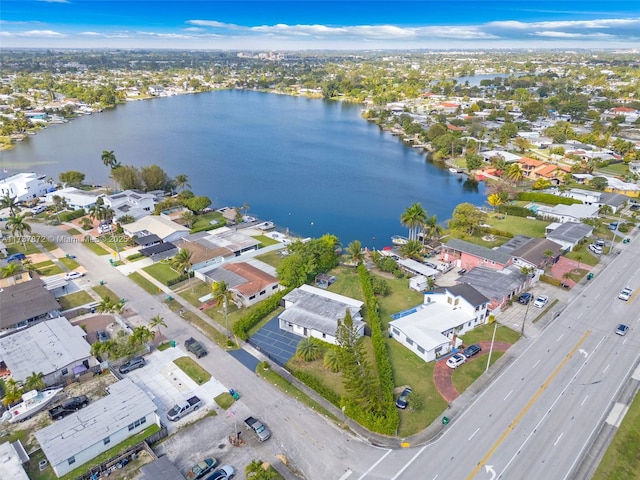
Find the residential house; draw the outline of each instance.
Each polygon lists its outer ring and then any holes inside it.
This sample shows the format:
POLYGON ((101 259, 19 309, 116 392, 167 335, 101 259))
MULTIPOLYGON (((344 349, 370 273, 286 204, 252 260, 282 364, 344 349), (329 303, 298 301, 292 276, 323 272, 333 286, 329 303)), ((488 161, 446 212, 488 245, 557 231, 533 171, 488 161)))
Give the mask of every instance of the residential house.
POLYGON ((520 267, 514 265, 510 265, 501 270, 498 270, 484 266, 479 266, 467 272, 459 280, 473 287, 490 300, 488 308, 495 314, 499 313, 504 306, 512 299, 531 286, 535 280, 527 274, 522 273, 520 267))
POLYGON ((117 220, 124 216, 130 216, 137 220, 150 215, 154 210, 155 204, 154 195, 133 190, 126 190, 116 194, 105 196, 104 201, 105 206, 110 208, 115 212, 114 219, 117 220))
POLYGON ((165 91, 164 87, 160 85, 149 85, 147 89, 149 94, 153 96, 158 96, 162 95, 165 91))
POLYGON ((132 237, 143 237, 153 234, 160 238, 163 242, 175 242, 189 234, 189 228, 161 216, 153 215, 148 215, 132 223, 128 224, 122 225, 123 230, 126 235, 132 237))
POLYGON ((181 242, 177 243, 177 247, 186 249, 192 252, 192 260, 193 270, 205 273, 221 264, 226 258, 239 256, 248 252, 254 251, 259 248, 260 242, 247 234, 226 227, 222 227, 212 231, 200 232, 184 237, 181 242))
POLYGON ((51 183, 45 181, 47 175, 41 175, 32 172, 28 173, 19 173, 9 177, 0 180, 0 198, 7 195, 15 199, 16 203, 28 201, 42 196, 51 191, 55 190, 55 186, 51 183))
POLYGON ((614 214, 618 213, 626 204, 630 199, 626 196, 618 193, 608 192, 602 192, 600 199, 600 206, 609 206, 614 214))
POLYGON ((45 199, 48 204, 54 204, 54 197, 58 196, 66 201, 67 208, 73 210, 78 210, 83 209, 87 212, 92 207, 96 205, 97 199, 102 195, 81 190, 74 187, 68 187, 45 194, 45 199))
POLYGON ((535 179, 535 171, 546 163, 543 161, 526 157, 522 157, 517 161, 520 165, 523 176, 530 179, 535 179))
POLYGON ((545 230, 545 237, 561 246, 564 251, 570 251, 574 248, 584 239, 591 236, 593 233, 594 227, 583 223, 575 222, 563 222, 565 223, 555 222, 548 225, 545 230))
POLYGON ((184 480, 185 478, 172 462, 171 462, 166 455, 160 457, 155 460, 140 467, 140 471, 143 475, 142 480, 184 480))
POLYGON ((508 253, 511 257, 514 265, 522 268, 533 269, 541 274, 546 266, 556 263, 563 251, 562 246, 546 238, 533 238, 522 235, 517 235, 499 247, 498 250, 508 253))
POLYGON ((425 294, 423 304, 410 311, 391 316, 395 319, 389 322, 390 336, 415 353, 425 361, 429 362, 447 354, 454 348, 458 347, 462 342, 458 337, 473 328, 486 323, 488 318, 487 311, 489 299, 474 288, 468 285, 462 284, 454 286, 440 288, 425 294))
POLYGON ((531 209, 539 216, 556 220, 562 223, 567 222, 579 222, 584 219, 593 218, 598 218, 599 206, 595 205, 574 204, 568 205, 559 204, 552 207, 545 205, 535 205, 535 209, 531 209))
POLYGON ((360 337, 364 334, 365 323, 362 319, 361 310, 364 302, 308 285, 304 285, 291 291, 283 297, 285 309, 279 316, 279 329, 304 337, 316 338, 332 344, 336 344, 336 332, 339 320, 343 320, 347 310, 351 313, 354 327, 360 337))
POLYGON ((154 424, 160 426, 160 418, 157 412, 157 407, 149 396, 130 379, 126 378, 107 387, 108 395, 91 403, 86 407, 42 429, 35 432, 35 436, 55 474, 60 477, 90 461, 94 458, 154 424))
POLYGON ((50 318, 58 317, 60 306, 53 294, 44 287, 44 283, 35 272, 22 272, 10 277, 0 279, 0 335, 5 335, 15 330, 25 328, 34 323, 50 318))
POLYGON ((485 162, 491 162, 492 159, 498 157, 503 159, 505 163, 509 164, 510 163, 518 162, 522 156, 513 154, 507 151, 497 150, 488 150, 479 152, 485 162))
POLYGON ((224 281, 228 287, 234 294, 235 303, 248 307, 260 301, 270 297, 281 289, 278 278, 275 275, 275 269, 264 263, 256 260, 252 260, 248 262, 235 262, 225 263, 219 267, 206 273, 208 282, 224 281))
POLYGON ((11 443, 7 441, 0 443, 0 461, 2 465, 0 469, 0 479, 5 480, 30 480, 23 466, 23 464, 29 461, 29 457, 20 440, 17 440, 11 443))
POLYGON ((86 332, 78 325, 71 325, 65 317, 59 317, 41 322, 31 327, 0 338, 0 364, 10 371, 10 376, 19 382, 23 382, 34 372, 43 373, 43 380, 46 385, 53 385, 62 383, 68 379, 85 372, 91 367, 97 365, 97 361, 93 357, 90 352, 91 347, 86 340, 86 332))
POLYGON ((441 260, 445 262, 453 262, 457 268, 463 268, 470 270, 478 266, 483 266, 494 269, 501 270, 511 263, 511 256, 507 253, 500 251, 494 250, 462 240, 456 239, 450 239, 443 247, 441 251, 441 260))

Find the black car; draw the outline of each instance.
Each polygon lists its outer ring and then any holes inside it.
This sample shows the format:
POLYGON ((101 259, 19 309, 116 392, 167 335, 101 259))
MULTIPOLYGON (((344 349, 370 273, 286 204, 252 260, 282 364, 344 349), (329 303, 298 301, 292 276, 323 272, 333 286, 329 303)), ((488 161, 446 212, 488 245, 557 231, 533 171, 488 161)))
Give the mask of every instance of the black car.
POLYGON ((527 292, 523 293, 522 293, 518 299, 518 302, 521 304, 526 305, 530 302, 533 297, 534 296, 530 293, 527 292))
POLYGON ((146 363, 143 357, 135 357, 130 360, 122 365, 118 369, 121 374, 127 373, 133 370, 144 367, 146 363))
POLYGON ((464 268, 460 269, 457 273, 459 274, 457 275, 462 275, 466 273, 468 271, 464 268))
POLYGON ((480 346, 477 344, 473 344, 464 349, 463 353, 465 357, 469 358, 477 354, 482 350, 480 346))
POLYGON ((396 407, 397 407, 401 409, 405 409, 408 405, 408 398, 409 396, 412 392, 411 388, 407 387, 406 387, 396 401, 396 407))

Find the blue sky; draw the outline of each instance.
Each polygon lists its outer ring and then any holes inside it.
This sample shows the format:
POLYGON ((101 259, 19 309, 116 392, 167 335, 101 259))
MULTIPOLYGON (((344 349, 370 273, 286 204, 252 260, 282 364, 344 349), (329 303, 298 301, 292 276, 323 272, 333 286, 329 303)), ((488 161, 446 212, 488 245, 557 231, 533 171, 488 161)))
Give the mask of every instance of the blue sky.
POLYGON ((277 50, 318 49, 406 49, 511 48, 609 48, 640 49, 640 0, 612 1, 593 0, 569 1, 490 0, 388 1, 249 1, 77 0, 3 0, 0 12, 0 48, 25 47, 60 48, 139 48, 277 50))

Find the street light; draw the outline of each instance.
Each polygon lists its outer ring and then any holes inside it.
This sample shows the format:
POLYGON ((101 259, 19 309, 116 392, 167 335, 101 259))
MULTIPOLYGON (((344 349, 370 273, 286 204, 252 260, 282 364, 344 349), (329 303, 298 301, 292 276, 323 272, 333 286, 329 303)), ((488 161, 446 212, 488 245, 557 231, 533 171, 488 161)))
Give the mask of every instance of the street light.
POLYGON ((527 303, 527 305, 521 329, 521 336, 524 336, 524 332, 525 324, 527 318, 528 312, 530 306, 531 300, 527 303))
POLYGON ((490 364, 494 343, 496 332, 498 326, 498 322, 494 320, 494 329, 492 337, 490 349, 486 368, 485 373, 488 371, 490 364))

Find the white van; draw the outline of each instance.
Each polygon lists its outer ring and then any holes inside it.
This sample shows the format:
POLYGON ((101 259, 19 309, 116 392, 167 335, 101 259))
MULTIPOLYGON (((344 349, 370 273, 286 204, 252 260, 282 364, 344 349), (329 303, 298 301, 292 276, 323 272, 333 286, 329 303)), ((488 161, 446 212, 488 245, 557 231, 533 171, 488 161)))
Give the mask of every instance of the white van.
POLYGON ((37 215, 45 211, 48 208, 44 205, 39 205, 31 209, 31 213, 34 215, 37 215))
POLYGON ((598 255, 602 254, 602 247, 596 244, 590 244, 588 248, 589 248, 590 251, 598 255))

